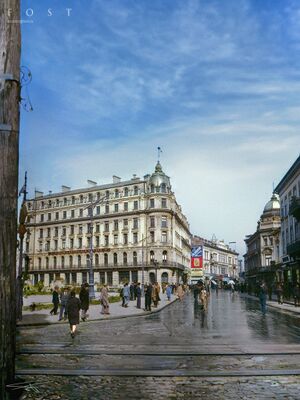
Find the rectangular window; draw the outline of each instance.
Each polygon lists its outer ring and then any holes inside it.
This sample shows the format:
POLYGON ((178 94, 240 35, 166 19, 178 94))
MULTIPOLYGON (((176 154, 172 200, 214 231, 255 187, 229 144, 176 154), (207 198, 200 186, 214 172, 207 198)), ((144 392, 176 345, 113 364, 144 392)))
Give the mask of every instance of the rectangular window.
POLYGON ((55 215, 55 219, 58 220, 59 220, 59 212, 56 212, 55 215))
POLYGON ((79 217, 82 217, 83 215, 83 209, 79 209, 79 217))
POLYGON ((108 214, 109 212, 109 204, 106 204, 105 207, 105 213, 108 214))
POLYGON ((71 210, 71 218, 75 218, 75 210, 71 210))
POLYGON ((123 225, 124 229, 127 229, 128 227, 128 219, 124 219, 123 221, 123 225))
POLYGON ((80 234, 80 236, 83 232, 83 228, 81 224, 78 229, 78 234, 80 234))
POLYGON ((114 230, 118 230, 118 222, 116 219, 114 222, 114 230))
POLYGON ((118 204, 114 204, 114 212, 118 212, 119 208, 118 209, 118 204))
POLYGON ((155 228, 155 217, 150 217, 150 226, 151 228, 155 228))
POLYGON ((133 205, 133 209, 136 210, 138 209, 138 202, 139 201, 135 200, 133 205))
POLYGON ((166 198, 162 198, 161 201, 161 207, 163 208, 167 208, 167 199, 166 198))
POLYGON ((58 237, 58 227, 55 227, 55 235, 53 236, 58 237))
POLYGON ((47 237, 49 238, 51 235, 51 229, 49 228, 47 228, 47 237))
POLYGON ((67 217, 67 212, 65 211, 63 211, 63 219, 66 219, 67 217))
POLYGON ((62 230, 62 236, 66 236, 66 227, 63 227, 62 230))
POLYGON ((166 243, 167 241, 167 232, 162 232, 161 235, 161 241, 162 243, 166 243))
POLYGON ((104 236, 105 245, 106 247, 109 246, 109 236, 107 235, 104 236))
POLYGON ((153 198, 154 199, 150 199, 150 208, 154 208, 155 206, 155 199, 153 198))
POLYGON ((51 221, 51 213, 48 213, 48 221, 51 221))
POLYGON ((74 239, 72 239, 74 238, 70 239, 70 248, 73 249, 74 245, 74 239))
POLYGON ((43 222, 44 222, 44 214, 41 214, 40 217, 40 221, 43 222))
POLYGON ((66 245, 66 241, 64 240, 62 240, 62 249, 65 249, 66 245))
POLYGON ((123 244, 126 245, 128 244, 128 235, 126 232, 123 236, 123 244))
POLYGON ((128 211, 128 202, 124 202, 124 211, 128 211))
POLYGON ((135 233, 133 235, 133 243, 135 243, 135 245, 138 241, 138 235, 139 234, 135 233))
POLYGON ((134 218, 133 221, 133 229, 138 229, 138 218, 134 218))
POLYGON ((40 233, 39 237, 40 239, 43 238, 43 229, 40 229, 40 233))
POLYGON ((46 251, 50 251, 50 241, 47 241, 46 244, 46 251))
POLYGON ((100 206, 97 206, 96 209, 96 214, 99 215, 100 215, 100 206))
POLYGON ((105 222, 104 229, 105 227, 104 231, 105 229, 105 232, 109 232, 109 222, 105 222))
POLYGON ((114 235, 114 245, 118 245, 118 235, 114 235))
POLYGON ((155 242, 155 233, 156 232, 152 231, 150 233, 150 242, 153 243, 155 242))
POLYGON ((54 249, 57 250, 58 248, 58 240, 54 240, 54 249))
POLYGON ((100 245, 100 239, 98 235, 96 238, 96 247, 99 247, 100 245))
POLYGON ((71 225, 70 228, 70 234, 73 235, 74 233, 74 225, 71 225))
POLYGON ((162 217, 161 220, 161 227, 163 228, 167 228, 167 218, 166 217, 162 217))
POLYGON ((98 223, 96 226, 96 233, 100 233, 100 226, 98 223))
POLYGON ((78 247, 81 248, 82 248, 82 238, 78 238, 78 247))

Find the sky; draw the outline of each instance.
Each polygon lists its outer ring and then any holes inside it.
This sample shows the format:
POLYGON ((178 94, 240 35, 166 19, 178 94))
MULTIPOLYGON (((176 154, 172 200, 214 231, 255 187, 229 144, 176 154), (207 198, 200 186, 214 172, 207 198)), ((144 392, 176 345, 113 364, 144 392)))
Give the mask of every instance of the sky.
POLYGON ((22 0, 22 65, 30 69, 33 81, 22 90, 22 97, 30 99, 34 111, 21 110, 20 153, 20 184, 27 169, 30 196, 34 195, 34 189, 57 192, 63 184, 75 188, 85 187, 88 178, 102 184, 112 182, 112 174, 127 180, 134 174, 141 176, 153 172, 157 159, 157 146, 162 147, 161 162, 164 172, 169 176, 177 199, 189 221, 192 233, 210 239, 215 235, 218 239, 236 243, 236 249, 244 255, 244 236, 254 232, 265 203, 270 199, 273 189, 299 155, 300 145, 300 3, 296 0, 75 0, 22 0))

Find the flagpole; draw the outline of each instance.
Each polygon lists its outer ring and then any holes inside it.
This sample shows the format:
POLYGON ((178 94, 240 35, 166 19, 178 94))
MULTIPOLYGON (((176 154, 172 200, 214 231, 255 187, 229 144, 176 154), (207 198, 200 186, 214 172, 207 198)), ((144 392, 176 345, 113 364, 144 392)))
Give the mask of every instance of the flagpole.
POLYGON ((24 236, 26 232, 25 224, 26 216, 25 204, 26 200, 27 190, 27 170, 25 173, 25 181, 23 186, 19 194, 19 195, 23 194, 22 206, 20 211, 19 230, 19 240, 20 238, 19 247, 19 261, 17 279, 17 299, 16 312, 16 316, 18 320, 22 320, 23 295, 23 282, 22 278, 23 270, 23 248, 24 236))

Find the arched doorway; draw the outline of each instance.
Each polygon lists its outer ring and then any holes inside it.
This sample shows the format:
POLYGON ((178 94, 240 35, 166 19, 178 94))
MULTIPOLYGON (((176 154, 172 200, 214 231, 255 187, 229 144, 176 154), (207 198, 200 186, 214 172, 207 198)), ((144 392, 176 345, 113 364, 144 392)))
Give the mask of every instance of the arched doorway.
POLYGON ((163 272, 161 276, 161 283, 168 283, 168 274, 167 272, 163 272))
POLYGON ((156 276, 154 272, 150 272, 149 275, 149 279, 151 284, 154 284, 156 280, 156 276))

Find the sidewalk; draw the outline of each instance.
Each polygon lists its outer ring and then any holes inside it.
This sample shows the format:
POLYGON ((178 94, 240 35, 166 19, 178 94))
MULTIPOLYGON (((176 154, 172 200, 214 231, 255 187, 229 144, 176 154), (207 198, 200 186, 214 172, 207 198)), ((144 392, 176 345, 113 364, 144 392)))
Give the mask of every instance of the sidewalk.
MULTIPOLYGON (((273 300, 267 300, 267 307, 270 307, 278 309, 283 311, 287 311, 295 314, 299 316, 300 318, 300 307, 296 307, 291 303, 278 304, 277 301, 273 300)), ((240 293, 241 298, 242 297, 246 297, 255 300, 259 301, 259 298, 253 295, 250 295, 246 293, 240 293)))
MULTIPOLYGON (((168 301, 166 294, 160 294, 161 300, 157 308, 151 307, 152 311, 144 311, 144 303, 146 299, 142 298, 141 303, 141 309, 136 308, 136 301, 130 301, 127 309, 121 306, 122 302, 110 303, 110 315, 101 315, 101 305, 91 305, 88 312, 89 316, 88 321, 103 320, 112 319, 116 319, 135 316, 146 315, 160 311, 177 300, 177 296, 173 295, 172 294, 171 301, 168 301)), ((55 324, 59 324, 68 323, 68 321, 58 321, 58 315, 50 315, 50 310, 46 310, 30 311, 23 311, 23 316, 22 321, 18 322, 17 326, 26 326, 55 324)), ((59 308, 58 311, 59 314, 59 308)))

